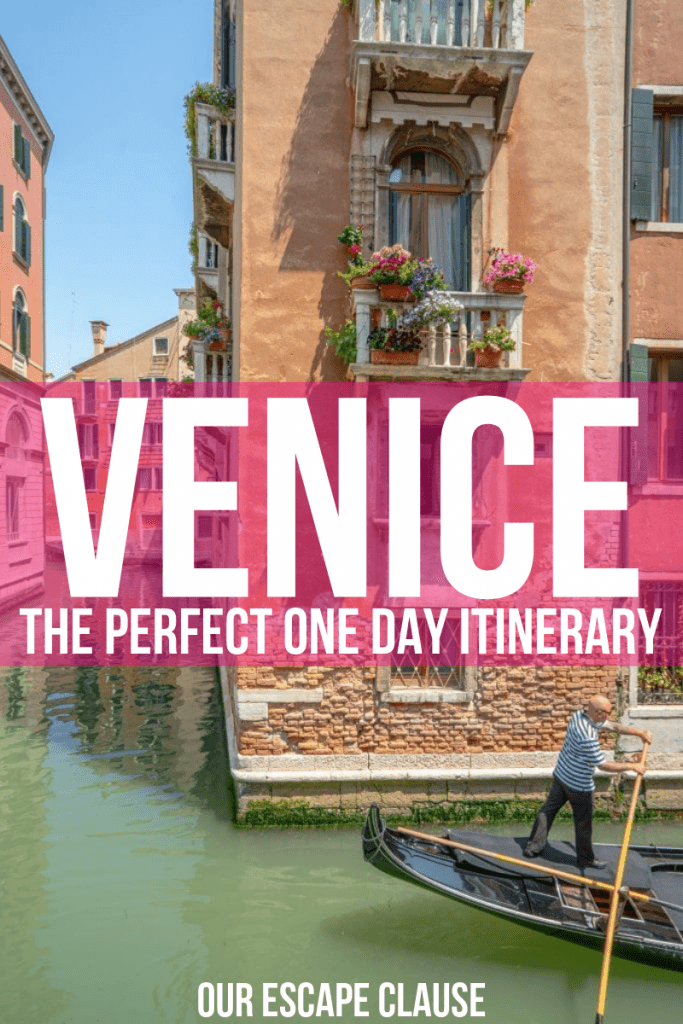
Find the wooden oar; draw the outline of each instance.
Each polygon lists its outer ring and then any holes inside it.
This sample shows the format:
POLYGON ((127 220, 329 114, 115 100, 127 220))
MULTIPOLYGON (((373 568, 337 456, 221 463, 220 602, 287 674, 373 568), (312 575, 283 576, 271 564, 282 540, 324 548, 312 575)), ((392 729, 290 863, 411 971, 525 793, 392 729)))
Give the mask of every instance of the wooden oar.
MULTIPOLYGON (((603 1024, 609 972, 621 893, 620 890, 624 875, 633 822, 641 783, 642 775, 638 774, 635 781, 621 849, 614 880, 614 887, 611 898, 606 933, 598 996, 595 1024, 603 1024)), ((645 768, 649 743, 644 742, 640 765, 645 768)))
MULTIPOLYGON (((398 827, 394 831, 407 835, 454 848, 477 855, 511 864, 585 886, 602 889, 613 894, 615 890, 615 884, 602 881, 538 864, 528 859, 523 859, 493 852, 456 841, 426 834, 402 827, 398 827)), ((629 895, 644 902, 649 902, 651 898, 647 895, 634 890, 629 890, 629 895)))

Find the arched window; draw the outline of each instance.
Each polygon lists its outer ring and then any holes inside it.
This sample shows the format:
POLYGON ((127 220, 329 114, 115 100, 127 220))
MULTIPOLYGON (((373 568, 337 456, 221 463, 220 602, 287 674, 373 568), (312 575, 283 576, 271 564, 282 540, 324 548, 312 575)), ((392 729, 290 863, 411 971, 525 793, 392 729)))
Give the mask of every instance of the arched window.
POLYGON ((20 352, 28 359, 30 357, 31 329, 30 318, 27 311, 26 301, 23 292, 19 289, 17 289, 14 300, 12 321, 13 327, 12 333, 13 341, 13 351, 20 352))
POLYGON ((28 266, 31 262, 31 229, 26 218, 26 210, 23 202, 20 196, 16 196, 14 204, 14 248, 15 254, 21 258, 28 266))
POLYGON ((8 446, 19 449, 25 447, 28 441, 28 430, 25 422, 22 416, 16 412, 12 412, 8 418, 5 430, 5 439, 8 446))
POLYGON ((464 175, 458 167, 441 154, 427 149, 420 149, 402 153, 393 162, 393 168, 389 176, 389 244, 400 243, 415 256, 421 258, 431 257, 442 271, 448 288, 467 292, 470 288, 470 224, 471 216, 470 193, 466 191, 464 175))

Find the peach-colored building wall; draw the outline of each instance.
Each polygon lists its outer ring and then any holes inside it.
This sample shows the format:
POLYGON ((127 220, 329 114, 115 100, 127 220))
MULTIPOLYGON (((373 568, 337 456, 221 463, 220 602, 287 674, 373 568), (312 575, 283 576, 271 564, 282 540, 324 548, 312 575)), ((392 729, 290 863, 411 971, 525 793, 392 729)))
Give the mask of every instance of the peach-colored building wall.
POLYGON ((305 380, 339 376, 343 368, 325 347, 324 326, 338 324, 345 305, 346 289, 336 273, 346 267, 336 236, 349 220, 349 164, 352 118, 351 95, 348 83, 352 20, 337 0, 298 0, 281 9, 275 5, 246 0, 242 6, 240 33, 244 41, 237 113, 240 130, 235 242, 235 263, 241 259, 239 373, 242 380, 305 380))
MULTIPOLYGON (((621 195, 624 32, 622 5, 607 1, 589 12, 587 5, 545 0, 527 9, 524 45, 534 53, 523 78, 507 141, 501 145, 508 151, 509 246, 531 256, 539 265, 525 305, 524 364, 532 369, 529 379, 555 381, 620 379, 621 195)), ((494 171, 491 190, 499 188, 494 171)))
POLYGON ((44 365, 44 174, 52 138, 48 127, 13 63, 0 38, 0 60, 4 74, 0 79, 0 183, 4 189, 3 203, 4 225, 0 237, 0 375, 12 377, 13 320, 13 304, 17 287, 22 289, 26 301, 26 309, 31 321, 31 353, 26 376, 32 381, 42 381, 44 365), (13 210, 16 196, 20 196, 26 210, 26 218, 31 228, 31 264, 28 268, 15 255, 14 219, 13 210), (21 125, 23 137, 29 141, 31 151, 29 179, 24 177, 14 159, 14 124, 21 125), (19 108, 17 91, 32 108, 30 118, 19 108))

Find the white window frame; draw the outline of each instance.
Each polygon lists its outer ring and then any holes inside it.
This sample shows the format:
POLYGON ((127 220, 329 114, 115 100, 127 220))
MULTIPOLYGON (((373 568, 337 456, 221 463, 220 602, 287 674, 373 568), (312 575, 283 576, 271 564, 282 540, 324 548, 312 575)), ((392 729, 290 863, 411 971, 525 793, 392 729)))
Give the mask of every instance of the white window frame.
MULTIPOLYGON (((660 106, 664 103, 668 102, 675 105, 679 112, 683 114, 683 85, 676 86, 668 85, 643 85, 638 87, 653 92, 654 107, 660 106)), ((637 219, 634 223, 636 231, 647 233, 683 233, 683 222, 669 221, 662 221, 658 219, 647 221, 637 219)), ((656 108, 653 116, 657 116, 656 108)), ((654 153, 654 141, 653 143, 653 155, 654 153)))
POLYGON ((7 543, 11 544, 21 543, 25 538, 24 493, 25 478, 13 475, 7 475, 5 486, 6 518, 5 516, 7 543))

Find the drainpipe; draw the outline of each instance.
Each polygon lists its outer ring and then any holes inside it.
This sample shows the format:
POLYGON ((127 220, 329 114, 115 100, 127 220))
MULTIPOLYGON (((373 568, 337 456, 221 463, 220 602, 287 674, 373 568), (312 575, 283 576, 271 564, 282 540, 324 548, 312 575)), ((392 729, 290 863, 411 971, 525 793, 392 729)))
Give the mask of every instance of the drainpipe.
MULTIPOLYGON (((636 0, 626 0, 624 84, 623 168, 622 199, 622 382, 626 383, 629 377, 630 317, 630 252, 631 230, 631 163, 632 109, 631 94, 633 74, 633 26, 636 0)), ((621 514, 621 565, 626 567, 630 565, 629 513, 628 506, 621 514)), ((617 717, 620 721, 629 706, 629 685, 631 669, 620 671, 621 690, 617 717)), ((622 479, 628 480, 630 447, 621 430, 621 453, 622 479)))
POLYGON ((624 80, 624 117, 623 144, 624 148, 622 194, 623 211, 622 218, 622 381, 628 381, 628 360, 630 340, 630 242, 631 224, 630 220, 631 178, 631 144, 632 128, 631 91, 633 71, 633 28, 635 0, 626 0, 625 51, 624 80))

